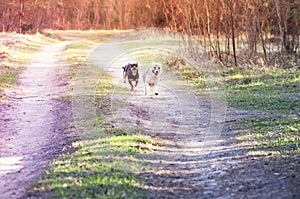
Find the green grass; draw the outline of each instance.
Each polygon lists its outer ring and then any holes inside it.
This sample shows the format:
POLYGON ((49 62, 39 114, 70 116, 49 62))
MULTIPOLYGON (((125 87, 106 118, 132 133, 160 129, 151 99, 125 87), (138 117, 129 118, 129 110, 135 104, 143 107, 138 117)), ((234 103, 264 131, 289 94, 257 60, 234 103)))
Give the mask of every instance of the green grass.
POLYGON ((18 68, 19 69, 15 68, 8 67, 10 68, 3 69, 1 70, 0 75, 0 80, 1 84, 0 87, 0 91, 6 88, 8 88, 15 84, 17 81, 18 77, 21 72, 22 67, 18 68))
POLYGON ((248 139, 242 138, 242 141, 251 141, 253 144, 253 150, 261 150, 271 152, 277 152, 281 154, 285 154, 298 153, 300 152, 300 119, 289 119, 271 118, 266 119, 248 119, 240 121, 240 125, 247 128, 250 128, 249 132, 250 136, 248 139))
POLYGON ((230 106, 236 107, 248 110, 259 110, 264 111, 270 113, 291 114, 296 114, 300 109, 300 95, 299 97, 300 89, 300 70, 295 71, 285 70, 282 69, 281 71, 276 71, 264 74, 233 74, 226 80, 230 83, 227 87, 227 101, 230 106))
POLYGON ((178 70, 181 75, 187 79, 188 84, 193 85, 197 85, 198 87, 201 86, 205 85, 206 80, 205 79, 201 74, 201 73, 193 68, 183 68, 185 69, 180 69, 178 70))
POLYGON ((83 40, 85 41, 76 41, 69 44, 67 49, 63 52, 62 57, 67 59, 72 66, 75 65, 80 64, 85 62, 88 56, 90 51, 93 47, 93 46, 97 44, 97 43, 87 40, 83 40))
POLYGON ((51 163, 46 169, 46 175, 37 182, 31 191, 31 195, 43 192, 46 193, 51 193, 51 198, 137 198, 144 198, 146 193, 142 186, 143 181, 134 174, 131 170, 141 170, 141 157, 137 154, 148 153, 151 143, 150 138, 139 134, 121 136, 106 134, 102 131, 98 139, 91 140, 85 142, 84 146, 74 153, 65 155, 51 163))

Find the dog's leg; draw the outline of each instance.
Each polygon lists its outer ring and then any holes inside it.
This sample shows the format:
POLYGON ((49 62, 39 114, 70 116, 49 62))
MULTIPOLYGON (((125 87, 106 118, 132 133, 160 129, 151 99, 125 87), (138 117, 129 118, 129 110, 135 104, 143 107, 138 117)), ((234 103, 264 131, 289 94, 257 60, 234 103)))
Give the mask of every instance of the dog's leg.
POLYGON ((129 83, 131 87, 131 89, 129 90, 133 91, 134 89, 134 87, 132 83, 132 80, 128 80, 129 83))
POLYGON ((157 83, 154 87, 154 94, 157 95, 158 95, 158 85, 157 83))
POLYGON ((144 87, 145 89, 145 96, 148 96, 149 92, 148 94, 148 86, 146 82, 144 87))
POLYGON ((151 94, 151 88, 146 82, 145 89, 145 94, 146 96, 150 96, 151 94))
POLYGON ((139 83, 138 79, 136 80, 135 81, 135 86, 134 84, 135 89, 135 91, 138 85, 138 81, 139 83))
POLYGON ((123 71, 123 79, 124 81, 122 82, 126 83, 127 74, 126 71, 123 71))
POLYGON ((153 96, 154 94, 154 86, 151 86, 150 89, 151 91, 150 92, 151 94, 149 95, 153 96))

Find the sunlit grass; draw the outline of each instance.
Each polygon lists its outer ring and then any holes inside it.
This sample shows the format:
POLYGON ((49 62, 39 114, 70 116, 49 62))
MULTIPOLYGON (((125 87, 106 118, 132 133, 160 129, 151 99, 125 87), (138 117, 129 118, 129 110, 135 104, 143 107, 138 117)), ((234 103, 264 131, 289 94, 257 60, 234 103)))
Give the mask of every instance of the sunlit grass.
POLYGON ((0 33, 0 56, 1 60, 0 67, 0 94, 4 89, 8 89, 15 85, 22 70, 29 64, 31 59, 33 58, 35 54, 42 46, 55 43, 57 41, 46 37, 40 34, 30 35, 26 35, 10 33, 0 33))
POLYGON ((300 91, 299 72, 282 71, 278 73, 271 73, 254 76, 245 76, 244 81, 247 77, 247 82, 243 81, 230 82, 230 84, 227 88, 227 96, 228 104, 232 106, 241 108, 249 110, 260 110, 272 113, 295 114, 299 112, 300 104, 299 95, 300 91))
POLYGON ((77 30, 52 30, 48 29, 50 30, 44 30, 45 33, 52 37, 63 39, 79 39, 88 40, 96 42, 102 42, 113 35, 125 31, 111 30, 91 30, 87 31, 77 30))
POLYGON ((240 121, 240 125, 248 128, 251 127, 248 133, 250 137, 246 139, 242 138, 243 141, 253 142, 253 149, 256 150, 261 151, 261 150, 276 154, 277 152, 281 154, 300 153, 300 119, 288 119, 270 118, 267 119, 248 119, 240 121))
MULTIPOLYGON (((119 160, 114 156, 109 156, 107 153, 111 152, 111 148, 105 150, 106 145, 102 145, 104 156, 98 151, 99 157, 83 148, 71 155, 71 154, 62 157, 46 168, 47 175, 38 182, 32 191, 35 192, 40 191, 53 192, 51 197, 56 198, 102 198, 136 198, 143 197, 145 193, 142 189, 139 188, 140 184, 140 180, 136 178, 134 174, 123 168, 128 164, 125 161, 119 160)), ((102 149, 100 145, 98 149, 102 149)))
MULTIPOLYGON (((262 71, 260 70, 253 70, 237 68, 230 68, 223 71, 221 70, 217 72, 223 75, 223 80, 217 79, 214 86, 219 87, 225 84, 224 90, 226 90, 226 97, 228 105, 234 107, 247 110, 258 110, 270 113, 275 113, 293 115, 299 114, 300 106, 300 82, 299 80, 300 72, 297 68, 285 69, 270 69, 262 71)), ((189 84, 197 87, 197 92, 201 94, 213 91, 216 87, 205 87, 206 77, 194 69, 190 68, 186 68, 178 71, 186 78, 189 84)))
MULTIPOLYGON (((255 110, 262 111, 266 113, 287 115, 295 117, 299 116, 300 104, 299 96, 300 90, 299 71, 295 67, 290 69, 269 69, 265 71, 257 70, 233 70, 225 75, 227 85, 226 87, 227 93, 226 98, 229 106, 247 110, 255 110)), ((238 139, 244 142, 250 143, 248 155, 281 155, 300 153, 300 123, 299 119, 278 118, 275 117, 262 119, 258 118, 238 120, 240 128, 244 129, 238 139)))
MULTIPOLYGON (((97 43, 87 40, 83 40, 85 41, 74 41, 68 45, 67 49, 60 55, 62 60, 66 60, 69 65, 69 69, 65 74, 65 76, 69 77, 69 79, 76 82, 76 78, 78 71, 81 68, 87 66, 87 65, 88 64, 84 65, 91 51, 96 44, 97 43)), ((90 66, 91 67, 94 65, 90 66)))
POLYGON ((51 163, 46 169, 46 175, 38 181, 31 191, 31 195, 40 192, 50 192, 52 198, 145 198, 146 191, 141 188, 143 181, 139 178, 132 171, 142 170, 145 166, 142 162, 141 156, 137 154, 146 153, 151 147, 151 141, 149 137, 136 134, 137 135, 116 136, 107 134, 106 136, 102 132, 98 132, 101 133, 100 138, 88 141, 85 141, 85 145, 76 152, 72 154, 68 154, 61 157, 57 160, 51 163))

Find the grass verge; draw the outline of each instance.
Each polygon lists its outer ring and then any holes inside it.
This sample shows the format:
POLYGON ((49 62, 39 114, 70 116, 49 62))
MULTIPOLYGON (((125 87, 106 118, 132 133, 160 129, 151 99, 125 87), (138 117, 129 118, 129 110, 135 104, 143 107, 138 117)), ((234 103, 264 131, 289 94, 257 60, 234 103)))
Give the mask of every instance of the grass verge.
POLYGON ((300 107, 300 95, 299 97, 300 89, 300 71, 297 69, 276 69, 278 70, 257 74, 256 70, 252 72, 250 70, 246 73, 236 72, 229 75, 226 79, 228 85, 227 88, 227 101, 230 106, 241 108, 247 110, 259 110, 270 113, 274 113, 292 115, 299 115, 300 107))
POLYGON ((77 40, 79 39, 83 40, 87 40, 95 42, 101 42, 117 33, 121 32, 120 31, 108 30, 92 30, 88 31, 76 30, 67 30, 69 31, 61 30, 52 30, 48 29, 50 30, 44 30, 44 34, 45 34, 50 37, 55 38, 71 40, 73 39, 77 40))
POLYGON ((300 152, 300 119, 295 119, 267 118, 259 119, 248 119, 240 121, 240 125, 246 129, 250 129, 250 134, 248 130, 248 135, 247 139, 244 135, 239 140, 251 142, 253 146, 252 150, 257 151, 264 151, 264 154, 294 154, 300 152))
POLYGON ((140 160, 137 156, 148 151, 140 147, 142 142, 144 146, 149 144, 148 138, 139 134, 135 135, 122 135, 116 136, 104 131, 99 131, 100 137, 93 140, 85 141, 85 145, 80 148, 76 153, 64 155, 59 158, 46 167, 46 175, 39 180, 31 191, 31 196, 36 196, 36 194, 47 194, 54 198, 144 198, 146 193, 141 187, 142 181, 130 170, 141 166, 140 160))
POLYGON ((230 106, 246 110, 256 110, 275 115, 264 118, 243 119, 239 121, 239 125, 244 129, 247 129, 243 135, 239 139, 242 141, 251 143, 251 151, 263 154, 275 154, 288 155, 300 153, 300 122, 299 118, 300 102, 299 98, 300 88, 300 72, 298 68, 278 69, 263 71, 231 70, 226 77, 227 87, 227 101, 230 106), (281 117, 275 116, 277 114, 281 115, 281 117))
POLYGON ((40 34, 32 35, 26 35, 10 33, 0 33, 0 57, 1 61, 0 66, 0 100, 5 98, 3 91, 10 88, 16 84, 18 78, 21 73, 30 62, 34 55, 38 50, 41 47, 45 45, 50 44, 57 42, 56 40, 48 38, 40 34))
POLYGON ((299 121, 300 102, 299 98, 300 88, 300 72, 298 68, 290 68, 288 69, 278 69, 266 71, 252 71, 240 71, 232 70, 226 78, 227 86, 227 101, 230 106, 247 110, 257 110, 272 114, 279 114, 283 116, 279 118, 275 116, 264 118, 245 119, 240 121, 242 128, 248 129, 240 140, 251 143, 252 147, 252 151, 259 151, 263 154, 280 154, 282 155, 300 153, 300 130, 299 121))

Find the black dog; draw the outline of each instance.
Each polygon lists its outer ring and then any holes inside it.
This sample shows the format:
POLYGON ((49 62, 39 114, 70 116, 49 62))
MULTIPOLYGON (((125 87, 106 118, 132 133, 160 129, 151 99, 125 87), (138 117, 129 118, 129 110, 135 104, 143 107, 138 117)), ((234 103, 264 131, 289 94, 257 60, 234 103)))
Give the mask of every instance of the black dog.
POLYGON ((131 87, 131 91, 133 91, 135 86, 136 87, 137 87, 139 80, 139 74, 138 67, 138 63, 129 63, 125 66, 121 68, 123 68, 123 73, 124 83, 126 83, 126 78, 127 78, 129 83, 131 87), (135 82, 135 85, 133 85, 133 82, 135 82))

